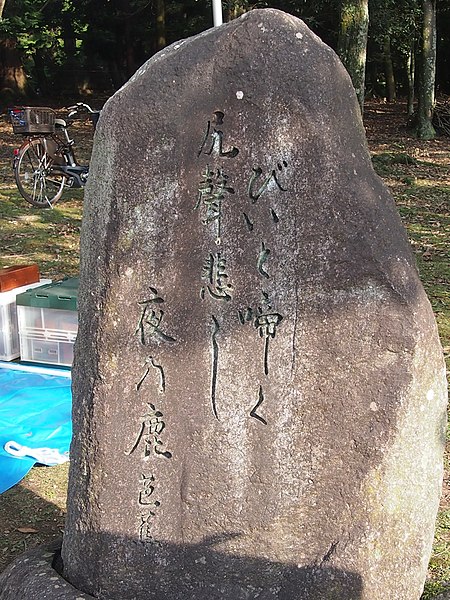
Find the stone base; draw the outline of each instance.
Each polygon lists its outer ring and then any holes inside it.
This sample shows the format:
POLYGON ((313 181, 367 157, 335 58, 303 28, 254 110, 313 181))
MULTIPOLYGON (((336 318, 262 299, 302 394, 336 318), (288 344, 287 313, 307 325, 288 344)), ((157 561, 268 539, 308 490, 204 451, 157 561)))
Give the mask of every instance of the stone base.
POLYGON ((0 574, 0 600, 95 600, 93 596, 81 592, 68 583, 53 567, 60 554, 61 543, 38 547, 28 551, 20 556, 0 574))

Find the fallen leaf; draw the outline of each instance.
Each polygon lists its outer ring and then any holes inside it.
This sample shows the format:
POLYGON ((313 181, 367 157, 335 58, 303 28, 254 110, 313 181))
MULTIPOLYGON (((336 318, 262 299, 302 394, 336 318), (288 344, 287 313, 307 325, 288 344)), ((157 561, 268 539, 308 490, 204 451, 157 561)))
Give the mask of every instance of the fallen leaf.
POLYGON ((34 528, 28 527, 20 527, 16 529, 18 532, 25 533, 38 533, 38 530, 34 528))

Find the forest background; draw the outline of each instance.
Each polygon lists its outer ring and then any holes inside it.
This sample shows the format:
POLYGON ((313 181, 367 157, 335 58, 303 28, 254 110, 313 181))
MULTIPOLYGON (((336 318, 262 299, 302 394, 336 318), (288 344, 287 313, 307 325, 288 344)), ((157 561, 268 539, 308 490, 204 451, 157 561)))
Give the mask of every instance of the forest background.
MULTIPOLYGON (((4 107, 26 97, 38 102, 51 96, 57 97, 99 94, 109 95, 123 84, 141 64, 166 45, 202 31, 212 26, 211 0, 0 0, 0 104, 4 107)), ((423 139, 432 139, 435 134, 432 122, 436 91, 440 94, 450 94, 450 0, 260 0, 252 3, 248 0, 226 0, 222 3, 224 20, 228 21, 251 9, 269 7, 280 9, 303 19, 320 38, 336 50, 351 76, 362 108, 365 96, 382 97, 391 102, 398 96, 406 97, 409 116, 414 114, 417 136, 423 139)))

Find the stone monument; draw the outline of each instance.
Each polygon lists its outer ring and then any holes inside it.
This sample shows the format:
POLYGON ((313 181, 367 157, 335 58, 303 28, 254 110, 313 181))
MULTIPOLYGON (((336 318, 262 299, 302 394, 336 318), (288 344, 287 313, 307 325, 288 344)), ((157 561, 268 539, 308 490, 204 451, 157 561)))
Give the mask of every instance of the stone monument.
POLYGON ((349 78, 335 54, 298 19, 275 10, 255 10, 226 25, 170 46, 151 59, 106 103, 97 131, 82 226, 80 316, 73 373, 74 423, 67 522, 60 559, 50 566, 51 553, 27 557, 31 568, 17 562, 3 575, 1 600, 28 598, 93 598, 111 600, 418 600, 423 589, 440 492, 446 412, 444 365, 433 314, 418 277, 411 250, 391 196, 372 169, 357 101, 349 78))

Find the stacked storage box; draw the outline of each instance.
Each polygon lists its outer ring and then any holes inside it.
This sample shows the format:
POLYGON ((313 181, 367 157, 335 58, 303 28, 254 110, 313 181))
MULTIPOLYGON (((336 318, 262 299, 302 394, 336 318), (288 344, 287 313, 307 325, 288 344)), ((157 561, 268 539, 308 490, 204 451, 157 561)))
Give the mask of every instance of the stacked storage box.
POLYGON ((26 265, 6 267, 0 270, 0 293, 8 291, 31 284, 38 283, 40 279, 38 264, 32 264, 30 265, 26 265))
POLYGON ((16 300, 17 295, 22 293, 31 288, 36 288, 52 282, 48 279, 42 279, 36 282, 25 285, 0 293, 0 360, 10 361, 19 357, 20 353, 19 346, 19 336, 16 300))
POLYGON ((28 361, 54 364, 71 367, 73 359, 73 348, 78 328, 77 308, 78 286, 78 278, 71 278, 41 287, 35 290, 30 290, 17 296, 17 304, 21 360, 28 361))

